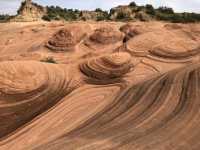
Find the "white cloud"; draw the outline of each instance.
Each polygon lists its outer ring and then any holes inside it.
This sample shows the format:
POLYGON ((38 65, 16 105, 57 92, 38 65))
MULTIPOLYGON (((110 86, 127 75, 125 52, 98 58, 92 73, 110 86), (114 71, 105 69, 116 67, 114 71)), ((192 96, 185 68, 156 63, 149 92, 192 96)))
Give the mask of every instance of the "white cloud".
POLYGON ((200 1, 198 0, 184 0, 186 1, 180 0, 167 0, 169 1, 165 1, 165 4, 172 7, 177 11, 181 12, 183 11, 198 12, 200 13, 200 1))
POLYGON ((157 6, 165 6, 172 7, 175 11, 180 12, 196 12, 200 13, 200 0, 157 0, 156 5, 157 6))
POLYGON ((7 13, 11 14, 15 14, 20 4, 20 0, 0 0, 0 14, 7 14, 7 13))

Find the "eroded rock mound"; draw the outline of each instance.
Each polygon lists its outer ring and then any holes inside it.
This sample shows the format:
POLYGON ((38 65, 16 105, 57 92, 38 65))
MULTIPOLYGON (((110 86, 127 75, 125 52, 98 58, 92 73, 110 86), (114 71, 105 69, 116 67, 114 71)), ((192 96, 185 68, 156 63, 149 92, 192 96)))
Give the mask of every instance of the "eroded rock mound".
POLYGON ((122 34, 119 34, 121 33, 117 31, 112 28, 108 27, 104 27, 102 28, 96 29, 94 33, 94 35, 93 33, 90 37, 90 40, 96 43, 103 44, 110 44, 115 43, 121 40, 122 40, 122 34))
POLYGON ((74 27, 70 27, 64 28, 55 33, 49 40, 46 44, 46 48, 47 47, 52 50, 58 51, 62 51, 75 50, 76 46, 86 35, 86 34, 83 30, 83 29, 76 26, 72 26, 74 27))
POLYGON ((150 51, 151 55, 153 55, 159 57, 173 59, 182 59, 191 57, 196 55, 200 53, 200 45, 199 43, 192 40, 176 39, 178 40, 166 41, 165 43, 161 43, 161 44, 156 46, 151 50, 150 51))
POLYGON ((125 37, 123 41, 126 42, 132 38, 138 35, 139 34, 141 33, 135 28, 135 27, 130 24, 127 24, 123 25, 121 28, 120 26, 120 31, 124 33, 125 33, 125 37))
POLYGON ((98 79, 110 79, 119 78, 128 73, 133 66, 131 62, 131 57, 128 53, 122 52, 118 53, 116 53, 103 56, 86 61, 81 64, 80 65, 80 69, 82 73, 91 78, 98 79))
POLYGON ((150 50, 156 45, 162 43, 165 39, 164 35, 163 37, 161 33, 161 32, 156 33, 154 32, 148 32, 150 33, 146 33, 138 36, 132 39, 127 42, 127 46, 128 50, 134 54, 140 56, 145 56, 149 53, 149 49, 150 50))
POLYGON ((159 30, 161 31, 153 32, 149 32, 138 36, 133 39, 129 40, 127 43, 127 49, 133 54, 139 56, 148 56, 160 59, 160 58, 169 59, 185 59, 195 55, 199 54, 199 50, 200 46, 199 42, 194 40, 181 32, 177 36, 176 33, 164 30, 159 30))
POLYGON ((113 45, 111 46, 114 47, 119 46, 122 42, 124 37, 123 33, 122 33, 119 31, 111 27, 107 26, 106 27, 102 27, 95 30, 94 32, 85 42, 86 45, 97 50, 101 48, 108 47, 109 45, 113 45))
POLYGON ((137 8, 135 7, 130 7, 125 5, 123 6, 119 6, 111 9, 110 18, 112 20, 118 20, 126 18, 129 19, 133 19, 134 21, 135 17, 136 14, 135 11, 137 8))
POLYGON ((0 63, 0 108, 1 106, 0 115, 0 138, 10 133, 15 130, 22 125, 28 122, 38 115, 54 105, 73 89, 76 85, 72 82, 70 74, 64 69, 57 65, 42 63, 31 61, 26 61, 24 62, 6 62, 0 63))

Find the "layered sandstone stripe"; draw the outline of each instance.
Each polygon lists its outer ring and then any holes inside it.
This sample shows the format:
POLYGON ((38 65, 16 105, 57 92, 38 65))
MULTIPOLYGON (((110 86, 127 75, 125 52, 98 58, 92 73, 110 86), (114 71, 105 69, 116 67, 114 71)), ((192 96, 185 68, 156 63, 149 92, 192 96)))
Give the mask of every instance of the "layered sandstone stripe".
POLYGON ((124 36, 124 34, 118 30, 109 26, 102 26, 104 27, 97 28, 84 42, 86 46, 95 50, 110 49, 114 49, 118 47, 122 44, 124 36))
POLYGON ((120 52, 122 53, 115 53, 108 55, 103 56, 92 59, 90 59, 80 64, 80 69, 82 73, 91 78, 93 78, 101 80, 108 80, 110 79, 124 77, 122 76, 129 72, 131 72, 130 71, 133 66, 133 65, 131 62, 131 56, 127 53, 123 52, 125 53, 120 52))
POLYGON ((54 34, 48 41, 46 44, 46 47, 52 50, 57 51, 66 51, 75 50, 76 45, 86 36, 86 33, 85 33, 83 28, 76 26, 71 26, 61 29, 54 34))
POLYGON ((0 63, 0 138, 2 138, 26 123, 29 122, 35 117, 57 103, 60 99, 72 91, 76 86, 75 82, 72 81, 72 75, 64 69, 58 65, 48 64, 31 61, 14 62, 6 62, 0 63))

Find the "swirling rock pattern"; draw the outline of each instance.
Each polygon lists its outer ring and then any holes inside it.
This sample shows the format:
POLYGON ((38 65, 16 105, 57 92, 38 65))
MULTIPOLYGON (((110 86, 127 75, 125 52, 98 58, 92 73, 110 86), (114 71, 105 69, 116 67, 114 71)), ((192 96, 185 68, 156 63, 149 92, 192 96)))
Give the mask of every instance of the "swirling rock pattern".
POLYGON ((106 47, 109 47, 109 45, 112 45, 113 48, 117 47, 121 45, 124 37, 123 33, 120 32, 120 31, 113 28, 109 26, 105 26, 107 27, 102 27, 95 30, 93 34, 92 35, 91 34, 89 38, 85 40, 85 45, 86 45, 96 50, 100 50, 106 47))
POLYGON ((179 61, 177 60, 192 58, 193 56, 197 56, 200 52, 200 45, 199 41, 192 39, 187 36, 181 35, 182 36, 177 36, 172 32, 166 31, 162 33, 162 29, 161 31, 155 32, 149 32, 138 36, 134 38, 127 42, 127 48, 133 55, 140 56, 144 56, 157 57, 157 59, 161 59, 160 58, 168 60, 169 59, 173 59, 179 61), (173 37, 175 38, 170 38, 173 37))
POLYGON ((71 80, 70 75, 65 70, 58 66, 54 65, 44 64, 36 62, 4 62, 0 64, 0 138, 10 133, 22 125, 28 122, 42 112, 43 112, 49 108, 57 102, 63 97, 71 91, 75 86, 71 80))
POLYGON ((200 66, 199 62, 200 58, 199 48, 200 38, 200 27, 198 23, 192 24, 172 24, 160 22, 133 22, 126 24, 119 22, 80 22, 61 23, 21 24, 0 24, 0 69, 0 150, 125 150, 200 150, 200 139, 200 107, 200 66), (53 46, 55 51, 51 51, 44 47, 44 42, 55 33, 63 29, 59 36, 53 36, 56 42, 53 46), (124 38, 131 30, 138 32, 137 36, 133 36, 127 41, 123 42, 124 38), (56 64, 42 63, 43 58, 52 58, 56 64), (83 37, 86 32, 89 36, 83 37), (61 53, 54 53, 61 50, 61 53))
POLYGON ((80 69, 82 73, 89 77, 102 80, 105 79, 109 80, 107 79, 119 78, 128 73, 133 66, 131 62, 131 56, 127 53, 123 52, 125 53, 120 52, 122 53, 116 53, 99 57, 100 58, 95 58, 87 61, 80 64, 80 69))
POLYGON ((132 38, 138 35, 139 33, 140 35, 140 31, 136 30, 138 29, 136 28, 130 24, 128 24, 130 23, 126 24, 120 27, 120 31, 124 33, 125 33, 125 37, 123 41, 126 42, 132 38))
POLYGON ((151 54, 156 56, 159 57, 173 59, 182 59, 191 57, 196 55, 200 53, 200 43, 196 42, 197 41, 190 40, 184 41, 183 39, 177 40, 170 41, 172 40, 170 40, 166 42, 156 46, 151 50, 150 51, 151 54))
POLYGON ((134 38, 133 38, 127 42, 127 47, 129 51, 130 49, 130 52, 138 56, 146 56, 153 47, 158 44, 165 40, 163 36, 162 37, 161 32, 159 33, 151 32, 146 33, 141 35, 139 35, 134 38))
POLYGON ((171 149, 176 150, 180 149, 189 150, 191 149, 198 150, 200 142, 199 140, 200 136, 199 126, 200 120, 199 106, 200 102, 200 96, 199 92, 200 86, 200 65, 198 64, 179 69, 150 80, 141 84, 131 86, 119 96, 110 104, 106 106, 99 113, 80 125, 76 128, 68 133, 47 144, 42 145, 34 149, 40 150, 44 149, 55 150, 64 147, 71 150, 74 149, 101 149, 99 150, 108 149, 113 149, 122 150, 126 149, 155 150, 167 150, 171 149))
POLYGON ((0 149, 13 149, 17 143, 19 149, 45 150, 44 149, 52 150, 67 149, 71 150, 78 149, 85 149, 89 150, 96 149, 115 149, 120 150, 125 149, 158 150, 181 149, 188 150, 192 149, 199 150, 199 125, 200 121, 199 104, 200 94, 199 96, 200 82, 199 78, 200 72, 200 64, 193 64, 193 65, 178 69, 144 82, 137 85, 131 85, 127 87, 122 85, 93 87, 84 87, 78 90, 64 99, 67 99, 57 107, 47 114, 45 114, 33 124, 26 127, 19 133, 12 138, 15 138, 6 144, 3 144, 0 149), (37 130, 42 131, 41 135, 37 130), (31 139, 25 141, 22 139, 31 139), (48 118, 52 118, 50 121, 48 118))
POLYGON ((121 40, 122 38, 122 34, 120 34, 120 32, 115 31, 113 28, 109 27, 105 27, 97 29, 96 29, 94 33, 94 35, 93 33, 90 37, 90 40, 99 44, 110 44, 115 43, 121 40))
POLYGON ((86 34, 83 29, 77 26, 70 26, 72 27, 64 28, 62 29, 57 32, 50 38, 46 44, 46 48, 47 47, 52 50, 59 51, 64 51, 75 50, 75 46, 86 36, 86 34))

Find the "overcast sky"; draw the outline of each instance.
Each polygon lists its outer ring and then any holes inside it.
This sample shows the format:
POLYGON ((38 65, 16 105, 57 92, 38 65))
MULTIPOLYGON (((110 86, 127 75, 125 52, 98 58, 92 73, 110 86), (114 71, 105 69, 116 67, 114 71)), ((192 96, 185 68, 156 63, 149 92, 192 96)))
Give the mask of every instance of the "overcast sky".
MULTIPOLYGON (((45 6, 48 5, 56 5, 67 8, 86 9, 91 10, 97 8, 101 8, 105 10, 109 10, 112 7, 123 4, 129 4, 129 3, 134 0, 33 0, 33 1, 45 6)), ((161 6, 165 6, 172 7, 175 11, 180 12, 188 11, 189 12, 196 12, 200 13, 200 0, 135 0, 135 2, 139 5, 144 5, 148 3, 151 4, 156 7, 161 6)), ((11 14, 15 14, 22 0, 0 0, 0 14, 4 14, 8 13, 11 14)))

